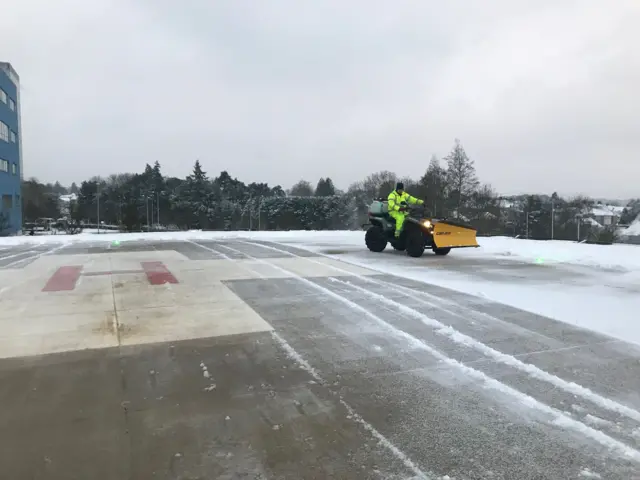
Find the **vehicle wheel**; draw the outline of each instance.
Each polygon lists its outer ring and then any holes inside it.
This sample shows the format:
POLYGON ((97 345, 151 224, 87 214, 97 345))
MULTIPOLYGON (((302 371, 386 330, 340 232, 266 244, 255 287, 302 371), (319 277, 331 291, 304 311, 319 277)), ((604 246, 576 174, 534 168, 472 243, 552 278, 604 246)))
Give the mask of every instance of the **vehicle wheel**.
POLYGON ((443 256, 447 255, 450 252, 451 248, 447 248, 449 247, 445 248, 434 248, 433 250, 436 255, 443 256))
POLYGON ((367 231, 365 235, 365 242, 369 250, 373 252, 382 252, 386 248, 387 244, 387 240, 385 236, 384 232, 381 227, 375 226, 371 226, 367 231))
POLYGON ((406 250, 408 255, 415 258, 420 257, 423 255, 425 248, 425 241, 424 236, 421 230, 415 228, 408 232, 407 231, 406 246, 406 250))
POLYGON ((405 244, 404 240, 397 239, 390 242, 393 248, 397 251, 404 251, 406 247, 405 244))

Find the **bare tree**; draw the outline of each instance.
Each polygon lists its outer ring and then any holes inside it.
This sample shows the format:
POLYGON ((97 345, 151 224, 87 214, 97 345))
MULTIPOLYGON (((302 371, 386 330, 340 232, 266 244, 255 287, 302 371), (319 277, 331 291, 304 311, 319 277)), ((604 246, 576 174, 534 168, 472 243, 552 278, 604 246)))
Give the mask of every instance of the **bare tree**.
POLYGON ((304 180, 301 180, 295 184, 291 189, 289 193, 291 196, 304 197, 309 197, 314 196, 314 189, 309 182, 304 180))
POLYGON ((381 171, 369 175, 362 183, 362 188, 364 192, 371 200, 375 198, 382 197, 386 198, 392 190, 393 191, 398 180, 397 174, 389 171, 381 171))
POLYGON ((455 216, 459 218, 461 214, 461 210, 465 203, 477 189, 479 184, 475 169, 474 162, 469 159, 463 147, 458 139, 456 139, 454 148, 445 159, 447 163, 447 181, 448 195, 455 212, 455 216))

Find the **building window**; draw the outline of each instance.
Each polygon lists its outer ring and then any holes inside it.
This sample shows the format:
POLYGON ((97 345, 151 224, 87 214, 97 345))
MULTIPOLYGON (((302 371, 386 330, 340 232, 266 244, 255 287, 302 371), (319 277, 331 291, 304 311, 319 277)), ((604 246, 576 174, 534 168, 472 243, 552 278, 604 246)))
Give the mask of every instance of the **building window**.
POLYGON ((0 172, 8 172, 9 166, 9 162, 6 160, 4 160, 0 159, 0 172))
POLYGON ((11 143, 16 143, 16 133, 12 131, 10 131, 10 139, 11 143))
POLYGON ((13 111, 15 111, 16 107, 14 100, 10 98, 8 98, 8 100, 9 108, 13 111))
POLYGON ((6 93, 4 90, 0 89, 0 101, 1 101, 6 104, 8 98, 6 93))
POLYGON ((17 165, 18 164, 14 163, 12 165, 12 173, 13 175, 17 175, 17 165))
POLYGON ((2 140, 6 142, 9 142, 9 130, 8 126, 4 123, 0 121, 0 140, 2 140))

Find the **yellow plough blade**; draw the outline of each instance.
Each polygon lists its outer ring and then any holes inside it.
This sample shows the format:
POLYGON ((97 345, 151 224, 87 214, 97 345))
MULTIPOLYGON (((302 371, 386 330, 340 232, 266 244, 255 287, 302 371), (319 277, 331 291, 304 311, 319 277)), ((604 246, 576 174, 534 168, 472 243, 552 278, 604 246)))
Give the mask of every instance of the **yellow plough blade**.
POLYGON ((433 240, 436 248, 450 248, 473 247, 478 247, 475 229, 454 224, 444 221, 435 222, 433 229, 433 240))

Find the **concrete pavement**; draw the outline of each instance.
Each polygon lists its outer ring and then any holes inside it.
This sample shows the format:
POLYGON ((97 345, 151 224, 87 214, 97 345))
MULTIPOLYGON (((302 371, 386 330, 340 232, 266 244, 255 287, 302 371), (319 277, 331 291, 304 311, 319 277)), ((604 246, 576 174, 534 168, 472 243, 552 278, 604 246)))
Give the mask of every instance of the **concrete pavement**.
POLYGON ((408 478, 503 479, 640 479, 640 350, 631 345, 522 311, 438 287, 381 275, 373 269, 356 267, 302 250, 271 243, 198 241, 194 242, 138 242, 78 244, 0 250, 0 425, 2 478, 21 479, 404 479, 408 478))

